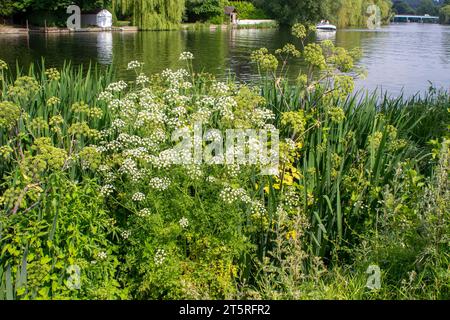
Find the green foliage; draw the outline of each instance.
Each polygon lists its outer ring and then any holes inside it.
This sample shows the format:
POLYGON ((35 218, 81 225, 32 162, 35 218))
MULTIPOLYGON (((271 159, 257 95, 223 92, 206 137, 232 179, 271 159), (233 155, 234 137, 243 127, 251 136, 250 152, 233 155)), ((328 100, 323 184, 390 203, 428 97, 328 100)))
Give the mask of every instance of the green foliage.
POLYGON ((438 7, 433 0, 421 0, 420 4, 416 11, 418 15, 423 15, 427 14, 433 16, 437 16, 439 12, 439 8, 438 7))
POLYGON ((305 1, 287 0, 259 0, 255 2, 258 6, 265 9, 275 17, 280 23, 285 24, 292 25, 298 22, 309 22, 314 23, 321 19, 323 5, 321 1, 309 0, 305 1))
POLYGON ((118 16, 131 17, 132 24, 139 27, 142 30, 169 30, 178 28, 183 16, 185 8, 185 0, 112 0, 112 5, 113 9, 117 14, 118 16))
POLYGON ((239 20, 240 19, 268 19, 270 18, 263 9, 255 7, 255 6, 252 2, 248 1, 228 1, 227 5, 235 7, 238 13, 239 20))
POLYGON ((450 24, 450 4, 445 6, 444 6, 440 9, 439 14, 441 23, 446 24, 450 24))
POLYGON ((408 3, 403 0, 399 1, 394 1, 393 6, 393 10, 398 14, 416 14, 416 13, 415 9, 411 7, 408 3))
POLYGON ((100 8, 104 8, 108 6, 111 0, 56 0, 58 1, 50 0, 19 0, 17 1, 3 0, 0 4, 0 16, 9 16, 15 13, 31 12, 34 13, 32 16, 38 12, 44 12, 50 16, 52 12, 57 12, 60 14, 64 14, 67 7, 73 4, 80 6, 84 10, 91 10, 100 8))
POLYGON ((391 16, 391 12, 392 2, 389 0, 378 0, 374 1, 366 0, 343 0, 340 5, 336 9, 335 5, 331 5, 330 8, 335 8, 337 13, 333 13, 333 11, 327 11, 328 17, 340 27, 353 26, 367 26, 367 9, 369 5, 374 4, 378 6, 381 11, 381 15, 382 23, 388 23, 391 16))
POLYGON ((383 22, 387 22, 390 18, 392 2, 389 0, 342 0, 338 1, 332 0, 321 1, 309 0, 305 1, 289 0, 257 0, 256 2, 260 7, 265 9, 282 24, 293 25, 298 22, 314 24, 323 19, 327 19, 341 27, 352 26, 366 26, 367 16, 366 12, 369 5, 375 4, 380 7, 383 22))
POLYGON ((223 22, 224 10, 225 4, 225 0, 186 0, 186 14, 189 21, 210 21, 211 23, 220 24, 223 22))

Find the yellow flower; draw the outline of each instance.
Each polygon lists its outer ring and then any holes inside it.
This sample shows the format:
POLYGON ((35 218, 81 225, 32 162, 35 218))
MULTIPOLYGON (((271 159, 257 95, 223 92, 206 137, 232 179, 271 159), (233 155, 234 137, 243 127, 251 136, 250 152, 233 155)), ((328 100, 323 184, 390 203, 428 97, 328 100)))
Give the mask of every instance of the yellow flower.
POLYGON ((286 233, 286 239, 289 240, 295 240, 297 237, 297 232, 294 230, 292 230, 286 233))

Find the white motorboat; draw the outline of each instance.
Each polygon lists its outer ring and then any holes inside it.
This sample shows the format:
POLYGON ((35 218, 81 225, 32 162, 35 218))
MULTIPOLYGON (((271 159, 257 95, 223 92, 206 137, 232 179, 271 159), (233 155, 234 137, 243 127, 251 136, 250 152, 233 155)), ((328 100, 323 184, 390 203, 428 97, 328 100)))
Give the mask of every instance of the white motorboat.
POLYGON ((337 29, 337 27, 336 26, 331 24, 327 21, 323 21, 315 26, 318 31, 336 31, 337 29))

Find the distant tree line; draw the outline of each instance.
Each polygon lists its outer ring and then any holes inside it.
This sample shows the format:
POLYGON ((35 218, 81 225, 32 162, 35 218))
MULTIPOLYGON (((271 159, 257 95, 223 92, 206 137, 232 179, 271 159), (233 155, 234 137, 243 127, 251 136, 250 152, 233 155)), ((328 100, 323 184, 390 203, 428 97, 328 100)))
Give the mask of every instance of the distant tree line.
POLYGON ((66 8, 72 4, 78 5, 84 10, 90 10, 98 8, 109 7, 111 2, 110 0, 0 0, 0 17, 4 17, 15 18, 16 22, 23 23, 23 19, 30 19, 30 23, 41 25, 45 19, 51 25, 61 25, 67 19, 66 8))
POLYGON ((427 14, 430 15, 435 16, 439 15, 439 12, 441 8, 447 5, 450 5, 450 0, 434 1, 436 0, 394 0, 393 7, 394 12, 398 14, 412 14, 423 15, 427 14))
POLYGON ((251 0, 247 1, 211 0, 13 0, 1 0, 0 5, 0 16, 31 19, 32 23, 40 24, 44 18, 48 22, 52 23, 52 18, 57 23, 64 23, 66 15, 65 10, 70 4, 77 4, 84 10, 89 10, 97 8, 107 8, 113 11, 115 20, 127 20, 143 29, 152 29, 157 30, 177 28, 180 22, 207 22, 221 24, 224 20, 224 7, 231 4, 241 10, 244 18, 269 18, 277 19, 281 24, 292 25, 297 22, 306 22, 315 23, 323 19, 327 19, 341 27, 350 26, 362 26, 367 20, 367 9, 370 4, 377 4, 381 9, 381 15, 384 22, 388 22, 393 13, 403 14, 440 15, 443 23, 450 23, 450 0, 386 0, 251 0))
POLYGON ((404 14, 423 15, 440 16, 440 22, 444 24, 450 24, 450 0, 394 0, 393 9, 396 14, 404 14))

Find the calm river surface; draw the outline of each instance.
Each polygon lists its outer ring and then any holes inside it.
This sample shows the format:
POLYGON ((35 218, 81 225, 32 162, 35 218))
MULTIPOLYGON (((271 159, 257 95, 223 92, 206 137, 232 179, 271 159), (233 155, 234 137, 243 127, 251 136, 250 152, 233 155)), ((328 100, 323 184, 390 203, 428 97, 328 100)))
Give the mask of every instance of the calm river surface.
MULTIPOLYGON (((248 81, 255 77, 255 71, 249 61, 251 50, 264 47, 274 50, 289 42, 296 42, 288 30, 264 29, 266 30, 192 31, 117 33, 36 34, 28 36, 0 34, 0 58, 11 64, 17 60, 22 65, 27 65, 31 62, 40 60, 40 56, 45 57, 47 66, 60 67, 65 60, 71 60, 74 65, 96 62, 102 64, 112 64, 122 78, 128 78, 132 75, 126 69, 127 62, 137 60, 145 62, 145 71, 149 73, 161 71, 166 68, 176 68, 182 66, 178 59, 179 54, 184 51, 189 51, 195 54, 194 65, 196 69, 213 73, 220 77, 224 77, 231 73, 243 81, 248 81)), ((424 91, 430 86, 429 81, 438 87, 450 89, 450 25, 412 24, 393 24, 377 30, 353 29, 339 30, 331 39, 339 46, 347 48, 361 47, 364 53, 363 57, 358 63, 368 71, 368 78, 358 81, 358 87, 371 90, 378 88, 386 90, 392 95, 398 95, 402 90, 408 95, 424 91)), ((301 60, 291 64, 290 72, 293 78, 301 67, 301 60)), ((315 37, 311 41, 321 41, 315 37)))

